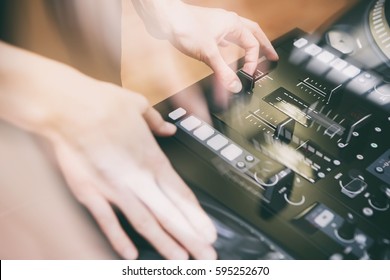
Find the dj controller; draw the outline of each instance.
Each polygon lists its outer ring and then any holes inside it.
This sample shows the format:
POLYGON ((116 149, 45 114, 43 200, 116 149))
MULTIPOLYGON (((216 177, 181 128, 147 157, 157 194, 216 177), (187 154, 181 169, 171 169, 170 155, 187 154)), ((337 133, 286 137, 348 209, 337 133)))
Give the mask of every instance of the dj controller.
POLYGON ((385 52, 381 52, 370 30, 376 30, 387 24, 384 17, 386 1, 365 1, 350 13, 361 21, 364 15, 367 20, 362 23, 355 22, 349 26, 358 27, 365 39, 356 37, 343 20, 350 23, 350 17, 343 18, 320 36, 308 34, 297 29, 272 42, 280 58, 278 62, 270 62, 261 56, 255 73, 252 77, 240 69, 242 61, 238 62, 238 73, 244 88, 239 94, 230 94, 229 104, 221 106, 216 98, 222 89, 211 75, 155 106, 165 119, 175 124, 178 129, 174 137, 157 139, 177 171, 197 195, 202 206, 213 220, 218 231, 218 239, 214 244, 220 259, 390 259, 390 82, 386 73, 386 59, 376 59, 385 62, 373 66, 373 58, 366 62, 359 53, 366 43, 373 53, 385 56, 385 52), (356 50, 351 50, 350 42, 357 44, 356 50), (384 25, 375 27, 378 21, 384 25))

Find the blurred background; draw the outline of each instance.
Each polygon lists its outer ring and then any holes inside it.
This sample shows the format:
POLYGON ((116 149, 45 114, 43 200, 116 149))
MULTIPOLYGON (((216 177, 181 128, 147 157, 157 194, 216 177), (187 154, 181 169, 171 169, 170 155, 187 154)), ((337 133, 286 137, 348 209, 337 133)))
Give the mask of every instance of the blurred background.
MULTIPOLYGON (((43 55, 71 65, 85 73, 99 79, 121 84, 125 87, 143 94, 154 104, 160 101, 211 73, 210 69, 201 63, 185 56, 173 48, 168 42, 155 39, 147 33, 141 20, 135 12, 130 1, 124 1, 127 9, 126 17, 121 17, 121 1, 105 0, 12 0, 2 12, 7 18, 7 32, 9 40, 14 44, 43 55)), ((0 259, 100 259, 117 258, 89 215, 70 195, 61 176, 47 154, 41 140, 4 122, 0 123, 0 259)), ((271 41, 295 27, 312 32, 358 1, 356 0, 275 0, 271 1, 259 0, 197 0, 185 1, 197 5, 223 8, 233 11, 258 23, 271 41)), ((242 55, 241 51, 233 46, 223 50, 227 61, 233 61, 242 55)))

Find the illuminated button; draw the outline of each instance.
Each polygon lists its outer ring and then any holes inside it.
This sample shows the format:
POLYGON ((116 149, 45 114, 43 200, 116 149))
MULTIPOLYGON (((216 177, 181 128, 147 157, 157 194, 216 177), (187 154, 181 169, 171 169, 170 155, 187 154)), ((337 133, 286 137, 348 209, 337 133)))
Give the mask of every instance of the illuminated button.
POLYGON ((249 162, 253 162, 255 160, 253 156, 251 155, 247 155, 245 158, 246 161, 249 162))
POLYGON ((228 144, 228 140, 224 137, 223 136, 218 134, 207 141, 207 145, 211 147, 213 149, 217 151, 228 144))
POLYGON ((325 208, 314 220, 314 221, 319 227, 323 228, 330 224, 334 218, 334 214, 330 211, 326 209, 325 208))
POLYGON ((173 119, 171 120, 176 120, 183 116, 187 113, 186 110, 180 107, 180 108, 177 109, 168 114, 169 118, 173 119))
POLYGON ((191 131, 200 125, 201 125, 201 121, 197 118, 193 116, 191 116, 185 119, 186 120, 181 121, 180 125, 184 128, 189 131, 191 131))
POLYGON ((303 38, 302 38, 298 39, 298 40, 294 42, 294 46, 297 48, 301 48, 307 44, 308 43, 307 39, 303 38))
POLYGON ((362 211, 364 215, 369 217, 373 215, 374 213, 372 209, 368 207, 364 207, 362 211))
POLYGON ((194 131, 194 135, 199 139, 203 141, 210 137, 214 134, 214 131, 210 126, 206 125, 202 125, 202 126, 198 128, 194 131))
POLYGON ((327 64, 328 63, 333 60, 335 56, 331 53, 327 51, 324 51, 318 55, 317 58, 319 60, 327 64))
POLYGON ((318 54, 322 51, 322 48, 317 45, 313 44, 309 45, 309 46, 305 48, 305 52, 312 56, 316 56, 318 54))
POLYGON ((345 60, 338 58, 337 58, 331 62, 330 65, 332 67, 335 69, 340 71, 348 65, 348 64, 345 60))
POLYGON ((380 174, 384 173, 384 169, 382 167, 378 166, 376 168, 375 166, 375 171, 380 174))
POLYGON ((352 65, 349 65, 349 66, 345 68, 342 72, 342 73, 351 78, 352 78, 356 76, 360 73, 361 70, 358 68, 352 65))
POLYGON ((225 148, 221 151, 221 155, 230 161, 232 161, 242 154, 243 150, 239 148, 239 147, 234 144, 231 144, 225 148))

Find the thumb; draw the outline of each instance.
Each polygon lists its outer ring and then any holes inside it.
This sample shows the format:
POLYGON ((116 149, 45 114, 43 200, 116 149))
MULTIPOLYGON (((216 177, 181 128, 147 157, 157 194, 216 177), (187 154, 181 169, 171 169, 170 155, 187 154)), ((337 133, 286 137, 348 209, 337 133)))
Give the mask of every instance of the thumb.
POLYGON ((161 136, 169 136, 173 135, 176 131, 176 126, 164 120, 158 111, 152 107, 149 107, 145 112, 143 115, 144 118, 149 127, 156 135, 161 136))

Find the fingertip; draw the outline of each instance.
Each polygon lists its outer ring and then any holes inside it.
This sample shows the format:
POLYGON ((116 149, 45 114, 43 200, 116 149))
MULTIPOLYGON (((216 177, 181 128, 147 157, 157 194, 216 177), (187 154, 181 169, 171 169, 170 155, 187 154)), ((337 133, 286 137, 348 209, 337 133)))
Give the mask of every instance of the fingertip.
POLYGON ((276 51, 273 47, 272 45, 268 46, 267 46, 264 51, 265 51, 266 56, 268 60, 275 61, 279 60, 279 56, 276 51))
POLYGON ((240 80, 236 79, 234 80, 227 84, 229 85, 227 86, 228 90, 229 90, 234 93, 239 93, 242 89, 242 82, 241 84, 240 80))
POLYGON ((128 247, 124 249, 122 255, 125 259, 130 260, 134 260, 138 258, 138 253, 137 249, 136 249, 133 247, 128 247))
POLYGON ((257 65, 257 61, 256 63, 246 63, 243 67, 243 71, 250 75, 253 75, 256 70, 257 65))
POLYGON ((279 60, 279 56, 275 50, 270 54, 269 60, 275 61, 279 60))
POLYGON ((189 258, 189 254, 183 250, 174 250, 171 254, 170 259, 175 260, 188 260, 189 258))
POLYGON ((162 127, 162 131, 165 132, 166 135, 172 135, 176 133, 177 127, 173 124, 169 122, 165 122, 163 126, 162 127))
POLYGON ((199 259, 204 260, 216 260, 218 256, 216 251, 215 250, 215 249, 210 246, 210 247, 205 248, 199 256, 199 259))
POLYGON ((211 226, 211 227, 204 231, 203 235, 207 242, 210 242, 208 243, 212 244, 216 241, 218 236, 217 237, 217 232, 214 226, 211 226))

